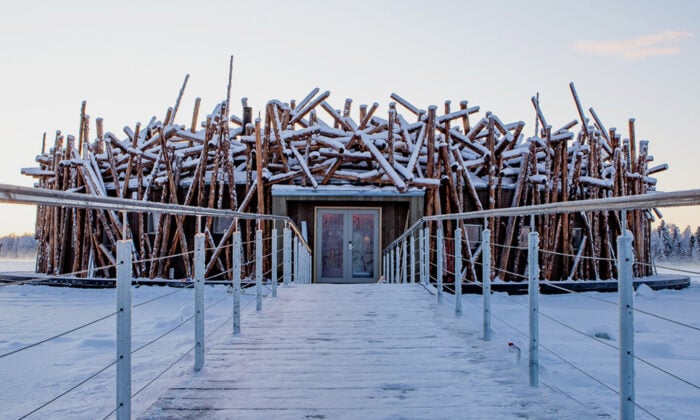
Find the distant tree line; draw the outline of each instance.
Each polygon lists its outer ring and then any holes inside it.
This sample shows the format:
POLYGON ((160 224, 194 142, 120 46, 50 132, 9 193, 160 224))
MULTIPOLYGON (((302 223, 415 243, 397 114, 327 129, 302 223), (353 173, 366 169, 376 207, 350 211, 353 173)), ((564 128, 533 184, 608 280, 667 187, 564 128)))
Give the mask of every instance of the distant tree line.
MULTIPOLYGON (((651 251, 653 259, 657 261, 695 261, 700 262, 700 225, 693 232, 688 225, 681 231, 679 227, 673 223, 669 224, 662 220, 658 227, 651 234, 651 251)), ((0 258, 24 258, 36 256, 37 242, 33 234, 16 235, 12 234, 0 238, 0 258)))
POLYGON ((668 224, 662 220, 659 226, 652 232, 651 239, 651 251, 653 259, 657 261, 677 261, 700 262, 700 226, 695 229, 694 233, 688 225, 682 232, 676 224, 668 224))
POLYGON ((37 246, 37 242, 33 234, 29 234, 19 235, 11 234, 0 238, 0 258, 33 258, 36 254, 37 246))

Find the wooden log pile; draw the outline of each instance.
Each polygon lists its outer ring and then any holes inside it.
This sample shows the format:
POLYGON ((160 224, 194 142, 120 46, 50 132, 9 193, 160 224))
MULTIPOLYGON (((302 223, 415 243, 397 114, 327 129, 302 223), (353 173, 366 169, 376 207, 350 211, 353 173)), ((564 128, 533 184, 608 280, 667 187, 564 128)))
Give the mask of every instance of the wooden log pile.
MULTIPOLYGON (((456 107, 446 100, 440 113, 435 105, 423 110, 395 93, 386 112, 379 114, 379 104, 360 105, 354 118, 351 98, 338 110, 328 102, 331 92, 314 89, 299 102, 268 101, 262 118, 251 121, 252 110, 242 98, 243 117, 230 114, 230 81, 226 99, 200 122, 200 98, 196 99, 190 125, 175 124, 187 77, 176 99, 161 121, 154 116, 147 124, 123 128, 123 134, 104 132, 102 119, 95 120, 95 135, 90 138, 90 118, 82 104, 78 138, 57 132, 49 151, 44 137, 42 152, 37 157, 38 168, 23 169, 23 173, 38 178, 37 187, 99 195, 269 214, 271 210, 270 189, 273 184, 290 184, 308 188, 334 184, 394 187, 401 193, 413 188, 425 189, 425 215, 436 215, 501 207, 641 194, 656 188, 653 174, 667 168, 665 164, 649 168, 648 142, 636 138, 633 118, 629 122, 627 139, 613 128, 607 129, 591 107, 586 115, 572 83, 571 87, 578 118, 557 128, 550 126, 536 97, 532 99, 536 114, 535 135, 526 138, 522 121, 503 123, 495 113, 479 114, 480 108, 462 100, 456 107)), ((37 216, 38 268, 39 273, 113 276, 114 258, 115 243, 124 233, 132 239, 135 275, 153 278, 167 277, 173 267, 178 277, 191 277, 194 219, 172 216, 131 215, 124 220, 115 212, 63 208, 39 207, 37 216)), ((614 276, 615 241, 623 223, 618 211, 575 214, 494 219, 487 221, 492 235, 495 274, 507 280, 518 280, 525 269, 521 238, 533 222, 541 237, 543 278, 606 279, 614 276)), ((252 223, 228 220, 217 230, 220 222, 208 217, 202 224, 209 249, 207 275, 228 278, 232 265, 232 234, 239 228, 251 243, 255 227, 252 223)), ((626 225, 635 235, 636 261, 649 263, 650 211, 628 212, 626 225)), ((468 243, 470 227, 461 220, 458 225, 467 241, 462 254, 477 261, 480 250, 468 243)), ((478 272, 470 261, 464 274, 467 280, 476 280, 478 272)), ((636 265, 638 276, 651 273, 647 265, 636 265)), ((252 245, 243 251, 246 260, 252 259, 252 245)), ((446 221, 445 233, 456 227, 446 221)), ((269 223, 260 224, 269 234, 269 223)))

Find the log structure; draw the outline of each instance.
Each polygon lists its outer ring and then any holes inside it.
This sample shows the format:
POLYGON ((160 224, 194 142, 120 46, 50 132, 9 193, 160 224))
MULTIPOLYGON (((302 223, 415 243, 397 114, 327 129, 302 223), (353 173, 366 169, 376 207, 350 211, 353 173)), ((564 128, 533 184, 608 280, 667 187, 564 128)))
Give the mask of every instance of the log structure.
MULTIPOLYGON (((37 187, 88 194, 270 214, 271 185, 290 184, 315 190, 319 186, 345 184, 394 187, 400 193, 416 188, 425 189, 425 215, 433 215, 562 201, 642 194, 655 189, 654 173, 666 169, 666 165, 651 167, 647 141, 637 140, 633 118, 625 136, 613 128, 606 128, 592 107, 586 113, 574 87, 570 86, 578 118, 560 126, 551 126, 536 97, 532 98, 536 120, 533 136, 526 136, 524 121, 505 123, 496 115, 462 100, 456 108, 447 100, 441 113, 436 105, 423 109, 394 93, 387 111, 380 113, 378 104, 360 105, 354 118, 351 98, 339 109, 330 104, 330 92, 314 89, 299 102, 269 101, 257 120, 244 97, 242 117, 233 115, 230 100, 224 100, 200 121, 200 98, 196 99, 189 126, 175 123, 187 78, 175 102, 161 120, 153 116, 147 123, 123 128, 123 134, 104 131, 102 119, 96 119, 94 136, 84 102, 80 112, 78 137, 57 132, 48 151, 45 136, 37 167, 24 169, 23 173, 37 178, 37 187)), ((112 276, 116 242, 124 233, 133 240, 134 271, 140 277, 192 276, 192 235, 196 221, 184 217, 138 214, 123 218, 115 212, 39 206, 36 228, 38 242, 37 271, 43 273, 112 276)), ((650 211, 629 212, 625 222, 618 211, 527 217, 493 218, 486 223, 492 232, 493 264, 497 277, 519 282, 526 266, 522 239, 532 226, 540 232, 542 277, 546 279, 608 279, 614 277, 615 239, 624 225, 634 233, 636 261, 649 264, 650 211)), ((232 233, 240 228, 246 241, 252 241, 255 227, 251 222, 206 219, 201 222, 209 250, 207 275, 228 278, 232 265, 232 233)), ((467 241, 462 254, 477 262, 480 254, 473 224, 483 226, 484 220, 458 222, 467 241)), ((469 261, 464 280, 477 280, 478 270, 469 261)), ((636 275, 650 274, 649 266, 639 263, 636 275)), ((243 250, 246 261, 253 259, 248 250, 243 250)), ((445 233, 457 227, 444 224, 445 233)), ((263 226, 269 236, 269 222, 263 226)))

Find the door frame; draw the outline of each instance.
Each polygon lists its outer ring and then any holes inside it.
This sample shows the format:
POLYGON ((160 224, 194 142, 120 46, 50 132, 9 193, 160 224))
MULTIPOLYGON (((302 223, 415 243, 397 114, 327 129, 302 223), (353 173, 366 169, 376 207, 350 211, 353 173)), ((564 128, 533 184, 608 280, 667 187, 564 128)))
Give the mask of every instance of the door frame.
POLYGON ((382 235, 382 208, 374 206, 314 206, 314 230, 313 271, 313 281, 316 283, 340 283, 345 284, 362 283, 357 281, 348 281, 344 276, 341 282, 320 281, 320 276, 321 262, 318 258, 322 258, 321 251, 322 240, 321 233, 320 212, 326 210, 336 210, 348 213, 355 211, 375 211, 377 216, 376 237, 376 241, 374 247, 374 257, 376 265, 376 271, 373 278, 368 278, 369 282, 377 282, 382 269, 381 253, 382 235))

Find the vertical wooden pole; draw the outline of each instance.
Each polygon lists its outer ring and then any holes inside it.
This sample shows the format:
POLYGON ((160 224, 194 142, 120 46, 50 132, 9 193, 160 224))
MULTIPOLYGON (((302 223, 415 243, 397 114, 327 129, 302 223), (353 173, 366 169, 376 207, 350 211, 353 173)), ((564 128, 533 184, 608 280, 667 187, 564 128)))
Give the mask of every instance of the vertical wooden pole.
POLYGON ((256 141, 255 146, 256 153, 255 158, 256 159, 255 164, 257 176, 257 201, 258 207, 257 211, 260 213, 264 213, 264 205, 263 182, 263 176, 264 160, 262 147, 261 124, 260 118, 255 118, 255 137, 256 141))

